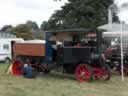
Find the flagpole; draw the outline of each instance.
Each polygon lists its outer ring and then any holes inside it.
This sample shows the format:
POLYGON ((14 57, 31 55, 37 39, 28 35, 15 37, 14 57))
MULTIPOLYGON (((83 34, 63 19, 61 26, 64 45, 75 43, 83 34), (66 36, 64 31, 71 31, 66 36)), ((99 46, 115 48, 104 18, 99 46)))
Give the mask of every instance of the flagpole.
POLYGON ((124 64, 123 58, 124 60, 123 53, 123 23, 124 22, 120 21, 121 30, 120 39, 121 43, 120 41, 121 54, 121 71, 122 81, 124 81, 124 70, 123 72, 124 68, 124 66, 123 62, 124 64))

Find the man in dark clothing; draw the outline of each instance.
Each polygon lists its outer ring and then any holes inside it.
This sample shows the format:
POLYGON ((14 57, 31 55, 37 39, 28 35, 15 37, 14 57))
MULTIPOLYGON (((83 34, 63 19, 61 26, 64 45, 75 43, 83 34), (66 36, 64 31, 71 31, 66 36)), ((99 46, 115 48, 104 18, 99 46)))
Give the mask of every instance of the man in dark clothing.
POLYGON ((24 64, 24 77, 27 78, 33 78, 32 69, 32 67, 30 65, 26 64, 24 64))
POLYGON ((100 58, 99 56, 100 60, 100 62, 103 66, 105 63, 106 59, 105 55, 106 47, 105 42, 102 42, 100 45, 99 50, 100 58))

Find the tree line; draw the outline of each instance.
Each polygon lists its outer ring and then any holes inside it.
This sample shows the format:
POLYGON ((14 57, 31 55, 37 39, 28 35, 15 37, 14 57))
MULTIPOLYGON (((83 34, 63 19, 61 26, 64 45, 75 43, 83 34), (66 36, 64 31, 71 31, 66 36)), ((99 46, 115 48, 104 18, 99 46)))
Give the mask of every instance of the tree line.
POLYGON ((37 23, 32 21, 28 21, 24 24, 19 24, 14 27, 15 26, 10 25, 6 25, 2 27, 0 31, 2 32, 6 32, 16 35, 17 37, 21 37, 25 39, 41 38, 42 38, 41 35, 41 31, 37 23))

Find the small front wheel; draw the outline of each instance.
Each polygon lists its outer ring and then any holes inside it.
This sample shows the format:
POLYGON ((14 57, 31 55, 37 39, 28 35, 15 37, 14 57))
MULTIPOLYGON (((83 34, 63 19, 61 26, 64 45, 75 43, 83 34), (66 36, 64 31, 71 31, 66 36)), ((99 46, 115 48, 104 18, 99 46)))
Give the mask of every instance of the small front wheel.
POLYGON ((109 66, 110 65, 104 64, 104 66, 102 66, 101 71, 102 75, 100 79, 103 80, 109 80, 111 77, 111 70, 109 66))

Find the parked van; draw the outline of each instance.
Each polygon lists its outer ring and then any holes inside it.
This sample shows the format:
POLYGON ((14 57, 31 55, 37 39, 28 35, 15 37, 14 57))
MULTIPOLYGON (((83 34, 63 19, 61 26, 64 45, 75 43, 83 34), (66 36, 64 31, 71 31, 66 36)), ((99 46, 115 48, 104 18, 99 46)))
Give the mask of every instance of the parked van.
POLYGON ((25 41, 21 38, 4 38, 6 39, 3 38, 1 39, 0 40, 0 61, 4 61, 5 63, 9 63, 12 59, 12 53, 13 55, 12 49, 14 41, 15 42, 21 42, 25 41))

